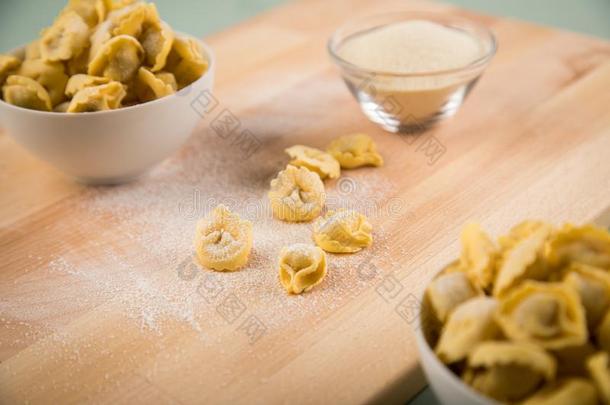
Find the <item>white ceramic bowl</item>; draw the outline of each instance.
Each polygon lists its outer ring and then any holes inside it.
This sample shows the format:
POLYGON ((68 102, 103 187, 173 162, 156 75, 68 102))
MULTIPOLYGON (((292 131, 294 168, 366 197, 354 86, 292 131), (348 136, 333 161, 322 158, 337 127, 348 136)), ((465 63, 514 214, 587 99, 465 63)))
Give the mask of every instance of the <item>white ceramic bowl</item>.
POLYGON ((416 332, 416 340, 419 353, 420 363, 426 376, 428 382, 435 395, 442 404, 461 405, 500 405, 496 401, 482 395, 460 380, 461 379, 442 363, 435 354, 430 345, 429 340, 434 334, 431 322, 425 321, 432 319, 430 310, 422 295, 419 318, 419 327, 416 332))
POLYGON ((175 152, 188 138, 201 118, 193 104, 204 91, 212 91, 216 62, 212 50, 200 41, 210 65, 207 72, 195 82, 173 95, 142 104, 110 111, 71 114, 35 111, 15 106, 0 100, 0 126, 18 143, 35 155, 67 174, 87 184, 116 184, 134 179, 175 152))

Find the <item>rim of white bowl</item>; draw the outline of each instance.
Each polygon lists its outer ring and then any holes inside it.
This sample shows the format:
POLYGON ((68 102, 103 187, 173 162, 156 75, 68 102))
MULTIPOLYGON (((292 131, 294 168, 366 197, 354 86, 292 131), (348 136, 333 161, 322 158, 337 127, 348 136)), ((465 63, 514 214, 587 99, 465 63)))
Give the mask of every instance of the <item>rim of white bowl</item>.
MULTIPOLYGON (((76 117, 99 116, 106 114, 117 114, 124 113, 137 109, 146 108, 146 106, 157 103, 166 102, 173 98, 186 96, 184 93, 189 93, 194 85, 208 77, 215 68, 216 62, 215 55, 211 47, 202 40, 194 36, 180 32, 176 32, 176 34, 194 39, 201 45, 208 57, 209 66, 205 73, 195 81, 182 89, 173 94, 147 102, 123 107, 116 109, 91 112, 84 112, 74 113, 34 110, 18 106, 8 103, 0 98, 0 104, 8 108, 35 114, 52 116, 53 117, 76 117)), ((23 45, 12 50, 8 53, 13 54, 18 53, 24 50, 26 45, 23 45)))
MULTIPOLYGON (((347 21, 335 30, 327 42, 327 50, 334 62, 342 68, 352 71, 366 74, 392 77, 411 78, 457 74, 484 68, 491 60, 497 51, 498 45, 496 37, 491 29, 485 25, 471 19, 445 12, 433 11, 410 11, 406 10, 373 14, 347 21), (340 56, 337 51, 342 43, 349 37, 362 32, 403 21, 413 20, 416 19, 425 20, 447 25, 439 20, 449 20, 454 23, 477 30, 485 36, 485 40, 489 43, 489 48, 483 55, 463 66, 450 69, 415 72, 408 73, 392 71, 387 71, 365 68, 348 61, 340 56), (352 27, 375 19, 398 18, 400 16, 400 20, 384 23, 380 23, 372 27, 360 30, 340 39, 342 33, 352 27)), ((453 27, 464 31, 457 26, 453 27)))

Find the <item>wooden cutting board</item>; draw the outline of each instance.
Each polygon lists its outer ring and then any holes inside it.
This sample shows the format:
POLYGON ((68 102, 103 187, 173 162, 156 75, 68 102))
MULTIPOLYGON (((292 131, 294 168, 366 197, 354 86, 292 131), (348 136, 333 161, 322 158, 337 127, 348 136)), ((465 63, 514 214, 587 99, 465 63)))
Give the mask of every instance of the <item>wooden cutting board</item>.
POLYGON ((413 299, 441 265, 457 254, 457 235, 464 221, 477 220, 496 236, 521 219, 536 217, 559 223, 590 221, 610 206, 610 44, 601 40, 507 19, 478 15, 444 5, 416 1, 314 0, 288 4, 207 39, 218 55, 218 75, 214 103, 186 147, 139 182, 122 187, 86 189, 26 153, 4 134, 0 134, 0 403, 128 402, 133 403, 358 403, 374 401, 404 402, 424 386, 412 333, 417 305, 413 299), (374 12, 429 9, 468 16, 487 24, 498 34, 499 50, 489 69, 456 117, 415 140, 383 132, 364 118, 326 55, 325 42, 333 30, 346 19, 374 12), (332 137, 359 130, 373 135, 386 161, 384 168, 347 171, 339 181, 327 182, 328 193, 341 203, 372 204, 368 213, 375 227, 374 247, 351 257, 329 256, 329 277, 320 287, 298 298, 285 295, 277 282, 273 262, 282 244, 310 240, 308 225, 274 225, 264 202, 268 182, 287 161, 281 150, 297 142, 322 148, 332 137), (195 210, 200 202, 227 202, 255 222, 255 247, 250 265, 240 273, 218 274, 192 268, 190 242, 197 217, 209 208, 195 210), (253 144, 226 135, 211 122, 225 109, 235 116, 253 144), (255 214, 244 205, 246 197, 253 208, 265 208, 255 214))

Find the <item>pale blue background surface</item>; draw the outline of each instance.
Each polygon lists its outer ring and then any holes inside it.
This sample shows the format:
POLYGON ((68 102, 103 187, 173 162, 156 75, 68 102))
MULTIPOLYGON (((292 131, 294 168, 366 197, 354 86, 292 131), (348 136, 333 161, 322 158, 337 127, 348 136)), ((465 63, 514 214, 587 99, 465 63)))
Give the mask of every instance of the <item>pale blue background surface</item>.
MULTIPOLYGON (((448 0, 447 2, 491 14, 518 18, 610 39, 610 0, 448 0)), ((213 33, 284 2, 282 0, 154 0, 162 16, 177 30, 201 36, 213 33)), ((50 24, 59 9, 65 4, 66 0, 0 0, 0 52, 8 50, 36 38, 39 30, 50 24)), ((410 403, 414 405, 438 404, 428 388, 410 403)))

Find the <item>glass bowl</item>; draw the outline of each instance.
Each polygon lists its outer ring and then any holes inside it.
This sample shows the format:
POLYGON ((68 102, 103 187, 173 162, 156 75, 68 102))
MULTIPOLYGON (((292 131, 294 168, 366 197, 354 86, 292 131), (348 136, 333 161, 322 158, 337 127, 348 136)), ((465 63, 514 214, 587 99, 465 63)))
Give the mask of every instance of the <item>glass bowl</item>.
POLYGON ((328 50, 332 60, 339 68, 346 85, 359 103, 362 110, 369 119, 389 132, 411 134, 421 133, 440 121, 455 114, 489 63, 496 51, 496 41, 492 32, 484 26, 473 21, 442 13, 432 12, 396 12, 367 17, 350 22, 339 28, 328 41, 328 50), (406 73, 368 69, 354 64, 340 56, 340 49, 345 43, 357 35, 393 24, 413 20, 428 21, 468 34, 477 41, 481 48, 480 56, 466 65, 452 69, 406 73))

